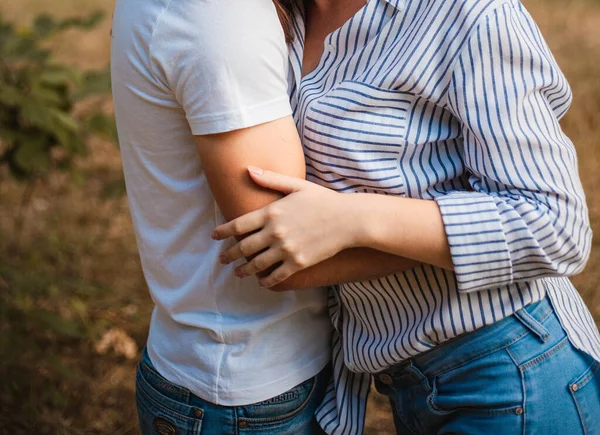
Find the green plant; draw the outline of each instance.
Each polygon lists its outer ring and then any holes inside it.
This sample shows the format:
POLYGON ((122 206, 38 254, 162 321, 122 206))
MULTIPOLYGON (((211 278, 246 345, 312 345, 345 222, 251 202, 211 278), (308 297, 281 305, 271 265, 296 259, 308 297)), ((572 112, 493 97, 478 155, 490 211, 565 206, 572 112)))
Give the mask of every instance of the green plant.
POLYGON ((90 382, 89 363, 82 368, 72 361, 77 358, 93 360, 93 343, 106 324, 95 308, 99 295, 108 294, 110 289, 82 276, 85 239, 82 235, 69 243, 52 231, 46 230, 28 242, 21 240, 25 210, 39 181, 53 171, 62 170, 73 175, 73 182, 82 179, 74 160, 88 152, 87 143, 92 134, 116 141, 116 130, 112 116, 103 110, 110 90, 109 70, 86 71, 57 62, 52 54, 53 37, 68 29, 91 29, 100 22, 103 14, 97 13, 88 17, 56 20, 47 15, 38 16, 28 28, 17 28, 0 16, 0 180, 6 174, 24 182, 21 204, 16 213, 15 231, 0 229, 0 376, 0 433, 80 433, 66 429, 69 425, 56 417, 71 412, 76 414, 84 402, 76 400, 85 394, 90 382))
POLYGON ((74 18, 58 21, 47 15, 39 15, 29 28, 18 30, 0 15, 0 166, 6 165, 15 178, 23 180, 34 179, 55 169, 69 170, 77 174, 73 164, 74 157, 87 153, 86 139, 92 134, 116 139, 114 120, 100 110, 97 101, 84 109, 75 111, 76 104, 92 96, 105 94, 110 91, 109 70, 85 72, 73 67, 58 63, 53 59, 51 50, 47 46, 47 41, 59 33, 72 28, 88 29, 97 25, 103 17, 103 13, 96 13, 86 18, 74 18))

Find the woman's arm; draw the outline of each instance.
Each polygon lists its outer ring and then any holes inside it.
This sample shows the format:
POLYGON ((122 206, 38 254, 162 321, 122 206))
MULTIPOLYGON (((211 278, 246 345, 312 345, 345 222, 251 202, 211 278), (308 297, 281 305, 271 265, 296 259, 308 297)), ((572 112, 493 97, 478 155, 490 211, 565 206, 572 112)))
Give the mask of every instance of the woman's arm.
POLYGON ((284 262, 259 282, 267 288, 282 283, 277 289, 300 288, 381 277, 410 268, 421 262, 452 269, 450 253, 439 209, 435 201, 430 201, 371 194, 341 194, 309 182, 256 168, 251 168, 250 175, 257 184, 287 194, 285 198, 215 229, 213 237, 219 239, 257 231, 223 254, 222 261, 226 263, 259 253, 248 263, 237 268, 238 277, 246 276, 267 270, 279 262, 284 262))
MULTIPOLYGON (((231 225, 216 229, 216 238, 226 237, 235 234, 234 226, 254 231, 262 228, 245 250, 271 248, 262 254, 265 264, 284 263, 261 282, 268 287, 313 264, 320 262, 351 246, 366 246, 442 267, 453 265, 460 291, 473 291, 551 276, 567 276, 581 271, 588 259, 591 243, 591 233, 585 198, 578 175, 574 146, 561 130, 558 120, 565 112, 571 99, 567 83, 527 12, 507 3, 484 18, 467 42, 457 61, 443 103, 462 124, 462 156, 471 186, 471 190, 446 193, 431 201, 365 194, 337 195, 324 189, 286 180, 271 184, 288 195, 270 208, 245 217, 231 225)), ((234 247, 229 255, 229 261, 240 256, 234 247)), ((250 264, 244 271, 252 271, 258 268, 250 264)), ((252 176, 257 182, 262 176, 257 174, 252 176)))
POLYGON ((515 2, 505 4, 483 20, 471 36, 457 61, 447 93, 446 106, 462 124, 464 162, 470 174, 471 191, 455 192, 437 198, 447 230, 460 291, 473 291, 551 276, 570 276, 582 270, 589 256, 591 244, 591 232, 585 197, 578 173, 576 151, 568 137, 562 132, 559 121, 570 105, 571 94, 567 81, 553 58, 534 21, 522 5, 515 2))
MULTIPOLYGON (((322 286, 327 286, 353 282, 357 282, 384 277, 410 269, 417 266, 419 262, 370 248, 351 248, 342 251, 332 257, 310 267, 301 270, 278 283, 273 285, 268 281, 260 281, 261 285, 275 291, 302 290, 322 286)), ((267 274, 259 274, 259 276, 269 279, 267 274)))
MULTIPOLYGON (((197 136, 196 140, 198 152, 208 181, 216 201, 225 218, 230 220, 266 206, 281 198, 284 194, 264 187, 252 181, 247 172, 247 165, 258 165, 286 175, 293 181, 303 181, 305 176, 304 157, 295 124, 289 116, 281 119, 253 127, 220 134, 197 136)), ((360 248, 347 250, 320 264, 305 270, 279 286, 276 290, 304 289, 318 286, 357 281, 388 275, 414 266, 416 262, 372 249, 360 248)), ((236 235, 240 241, 245 238, 247 232, 242 229, 236 235)), ((247 254, 248 259, 252 261, 256 253, 247 254)), ((242 250, 248 241, 242 241, 242 250)), ((250 235, 246 240, 253 240, 250 235)))

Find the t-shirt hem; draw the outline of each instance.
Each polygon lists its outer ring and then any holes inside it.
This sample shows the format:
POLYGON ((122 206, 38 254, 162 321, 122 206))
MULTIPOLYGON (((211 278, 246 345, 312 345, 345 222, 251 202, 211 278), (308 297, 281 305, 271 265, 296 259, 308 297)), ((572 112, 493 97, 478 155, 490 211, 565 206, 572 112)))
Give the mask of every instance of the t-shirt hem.
MULTIPOLYGON (((167 367, 167 363, 160 358, 148 342, 147 350, 151 361, 157 371, 165 378, 187 389, 195 395, 216 405, 227 406, 244 406, 267 400, 285 392, 320 373, 330 361, 330 355, 321 355, 313 359, 299 369, 289 374, 266 383, 261 383, 255 387, 237 390, 217 391, 211 386, 196 378, 191 378, 179 370, 167 367)), ((261 379, 260 374, 255 374, 256 379, 261 379)))
POLYGON ((187 118, 193 135, 202 135, 222 133, 255 126, 291 115, 292 111, 288 97, 284 96, 267 102, 233 111, 187 118))

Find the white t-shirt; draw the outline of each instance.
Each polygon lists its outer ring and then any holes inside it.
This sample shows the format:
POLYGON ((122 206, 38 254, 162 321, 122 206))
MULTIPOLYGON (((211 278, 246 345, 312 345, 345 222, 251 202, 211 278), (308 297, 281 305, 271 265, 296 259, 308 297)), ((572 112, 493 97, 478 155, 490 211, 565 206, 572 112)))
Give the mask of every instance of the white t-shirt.
POLYGON ((282 30, 271 0, 118 0, 114 14, 112 52, 113 95, 128 196, 145 277, 155 304, 148 341, 149 356, 159 372, 166 378, 212 403, 232 406, 258 402, 278 395, 318 373, 330 359, 330 324, 326 310, 325 289, 278 293, 259 288, 255 278, 237 279, 233 273, 233 265, 221 266, 217 257, 234 242, 217 242, 210 239, 211 230, 225 221, 207 184, 196 150, 193 136, 228 131, 256 125, 290 115, 291 111, 287 94, 287 51, 282 30))

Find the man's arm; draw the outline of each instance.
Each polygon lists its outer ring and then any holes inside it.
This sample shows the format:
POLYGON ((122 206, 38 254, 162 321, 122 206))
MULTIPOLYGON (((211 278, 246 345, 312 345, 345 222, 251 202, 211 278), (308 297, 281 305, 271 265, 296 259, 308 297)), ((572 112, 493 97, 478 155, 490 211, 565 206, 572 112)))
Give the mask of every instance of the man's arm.
POLYGON ((303 152, 295 125, 291 117, 286 117, 248 128, 218 134, 195 136, 198 153, 211 190, 224 217, 230 220, 262 207, 282 197, 281 193, 262 188, 252 181, 247 174, 247 165, 265 165, 265 167, 274 168, 290 176, 301 178, 305 178, 305 168, 303 152))

